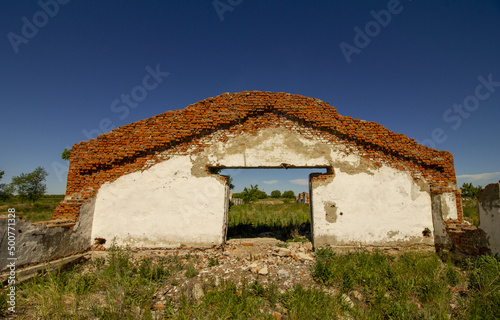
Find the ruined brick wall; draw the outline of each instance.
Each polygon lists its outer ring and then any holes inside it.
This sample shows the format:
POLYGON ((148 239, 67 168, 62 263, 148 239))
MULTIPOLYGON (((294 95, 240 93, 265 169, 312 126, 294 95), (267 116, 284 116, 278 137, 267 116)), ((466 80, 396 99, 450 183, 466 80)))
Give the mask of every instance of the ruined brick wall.
POLYGON ((297 203, 306 204, 310 204, 310 200, 309 193, 305 192, 304 192, 297 194, 295 202, 297 203))
POLYGON ((444 223, 446 223, 446 229, 451 241, 451 245, 448 249, 467 255, 475 256, 487 254, 491 252, 486 242, 485 232, 476 226, 465 223, 463 221, 449 220, 444 223))
POLYGON ((417 144, 415 140, 388 130, 377 123, 345 117, 338 114, 335 108, 320 100, 291 94, 266 92, 242 92, 222 95, 204 100, 189 106, 182 110, 171 111, 115 129, 94 139, 74 145, 71 151, 70 164, 65 198, 54 212, 54 219, 68 218, 77 219, 81 205, 96 195, 101 185, 115 180, 121 176, 150 166, 164 160, 170 154, 185 154, 196 153, 209 146, 214 137, 220 141, 244 133, 254 133, 264 128, 273 127, 284 127, 297 132, 309 138, 340 143, 346 146, 345 153, 357 152, 373 166, 387 165, 410 173, 416 179, 425 179, 430 186, 432 195, 453 191, 457 196, 458 219, 462 219, 460 196, 456 191, 456 182, 452 155, 446 151, 440 151, 417 144))

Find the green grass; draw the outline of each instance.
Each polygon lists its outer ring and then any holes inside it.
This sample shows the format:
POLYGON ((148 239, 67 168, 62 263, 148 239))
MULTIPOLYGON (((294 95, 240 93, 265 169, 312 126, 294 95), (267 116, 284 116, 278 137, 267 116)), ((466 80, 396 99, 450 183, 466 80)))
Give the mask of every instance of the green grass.
POLYGON ((16 212, 16 215, 22 217, 24 220, 32 222, 43 221, 51 220, 54 210, 60 202, 64 199, 64 195, 44 195, 43 197, 34 203, 23 203, 16 197, 14 197, 5 202, 0 202, 0 215, 8 213, 8 208, 15 208, 16 212))
POLYGON ((462 207, 463 211, 464 219, 469 222, 476 226, 479 226, 479 217, 477 203, 477 199, 473 199, 463 198, 462 201, 462 207))
POLYGON ((483 256, 474 261, 468 261, 467 266, 469 287, 471 290, 471 300, 466 310, 469 319, 500 319, 500 265, 497 259, 490 256, 483 256))
POLYGON ((229 227, 235 226, 241 224, 252 224, 255 226, 281 227, 294 226, 298 226, 305 222, 310 222, 310 210, 308 205, 298 204, 299 203, 279 204, 267 204, 258 203, 254 204, 244 204, 231 207, 228 218, 229 227))
POLYGON ((432 313, 438 318, 445 318, 448 310, 447 301, 451 299, 451 292, 447 287, 448 283, 442 275, 441 260, 434 254, 425 255, 414 253, 406 253, 397 258, 393 256, 387 256, 380 252, 373 253, 361 252, 351 253, 339 256, 335 254, 329 249, 317 251, 317 261, 313 268, 313 277, 322 284, 338 286, 341 292, 347 294, 353 290, 357 290, 368 299, 370 308, 366 310, 360 309, 356 310, 357 317, 370 319, 385 318, 392 318, 396 319, 407 318, 411 315, 417 319, 432 313), (420 313, 417 303, 423 306, 420 313))
POLYGON ((236 205, 230 208, 228 215, 228 238, 237 237, 253 237, 262 232, 277 231, 284 240, 297 238, 298 234, 298 227, 303 223, 310 224, 310 210, 308 205, 293 203, 272 204, 260 203, 252 203, 248 204, 236 205))
MULTIPOLYGON (((500 319, 500 264, 495 257, 485 256, 456 265, 451 261, 442 262, 436 254, 409 252, 393 257, 380 252, 370 253, 362 251, 341 255, 333 253, 330 249, 317 250, 317 259, 311 269, 312 275, 319 285, 310 289, 297 285, 282 293, 272 281, 265 286, 256 282, 238 285, 231 281, 224 282, 217 287, 209 281, 204 283, 204 297, 197 301, 190 295, 181 290, 177 299, 166 297, 162 317, 169 319, 275 319, 277 312, 289 319, 337 319, 341 317, 355 319, 500 319), (321 288, 338 290, 336 294, 329 294, 321 288), (361 301, 354 297, 353 289, 362 295, 361 301), (345 297, 350 297, 353 302, 348 303, 345 297)), ((129 250, 112 246, 106 263, 103 258, 88 262, 71 271, 49 273, 19 285, 16 310, 20 319, 151 319, 155 292, 167 284, 175 283, 181 285, 175 276, 176 272, 185 271, 185 279, 192 278, 197 257, 189 256, 134 260, 129 250)), ((0 303, 0 316, 5 314, 6 303, 0 303)), ((5 299, 5 290, 0 296, 5 299)))
POLYGON ((179 257, 175 256, 153 260, 151 258, 136 261, 131 258, 131 252, 112 245, 106 263, 103 258, 81 265, 72 271, 64 272, 52 272, 22 284, 18 287, 17 309, 30 310, 30 318, 55 319, 87 319, 91 318, 110 319, 133 319, 142 318, 150 312, 150 301, 159 284, 168 281, 173 272, 189 268, 193 259, 189 258, 183 263, 179 257))

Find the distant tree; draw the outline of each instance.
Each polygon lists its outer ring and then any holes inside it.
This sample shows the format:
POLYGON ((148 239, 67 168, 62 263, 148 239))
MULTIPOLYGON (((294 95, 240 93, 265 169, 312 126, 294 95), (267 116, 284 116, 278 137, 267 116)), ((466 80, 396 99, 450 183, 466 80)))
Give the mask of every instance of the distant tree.
POLYGON ((252 184, 249 190, 246 186, 241 194, 241 198, 243 199, 244 203, 249 203, 253 201, 257 200, 257 198, 255 192, 257 186, 254 187, 252 184))
POLYGON ((280 198, 281 196, 281 192, 279 190, 275 190, 271 192, 271 197, 274 198, 280 198))
POLYGON ((71 150, 69 150, 65 148, 63 152, 62 153, 61 158, 64 160, 69 160, 70 156, 71 150))
POLYGON ((295 199, 295 195, 293 191, 289 190, 287 191, 285 191, 282 195, 283 198, 294 199, 295 199))
MULTIPOLYGON (((0 184, 0 201, 4 201, 7 200, 12 197, 13 191, 13 189, 12 184, 0 184)), ((0 171, 0 180, 2 179, 5 172, 4 171, 0 171)))
POLYGON ((41 167, 37 167, 33 172, 27 174, 23 173, 20 175, 12 178, 12 184, 14 189, 18 194, 23 202, 26 200, 33 202, 41 198, 46 191, 45 181, 48 174, 45 169, 41 167))
POLYGON ((243 191, 237 196, 242 199, 243 199, 244 203, 249 203, 258 199, 264 199, 268 197, 266 193, 263 191, 258 189, 258 185, 251 185, 250 189, 249 189, 245 187, 243 191))
POLYGON ((258 199, 264 199, 268 198, 268 194, 267 196, 266 192, 259 190, 258 191, 256 194, 258 199))
POLYGON ((482 189, 483 188, 479 185, 476 187, 471 184, 473 183, 464 183, 461 188, 462 196, 462 197, 466 198, 475 199, 479 194, 479 193, 482 189))

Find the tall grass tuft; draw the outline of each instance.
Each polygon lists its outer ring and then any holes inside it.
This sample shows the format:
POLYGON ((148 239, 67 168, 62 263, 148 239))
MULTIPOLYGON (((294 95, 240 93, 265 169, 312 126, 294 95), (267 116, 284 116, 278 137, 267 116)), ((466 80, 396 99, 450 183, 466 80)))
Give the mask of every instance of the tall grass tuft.
POLYGON ((469 271, 468 276, 469 284, 469 288, 471 292, 471 301, 467 309, 467 317, 470 319, 500 319, 500 264, 498 260, 491 256, 482 256, 474 261, 467 261, 469 271))
POLYGON ((44 319, 85 319, 92 318, 115 319, 131 319, 140 318, 142 313, 149 312, 150 302, 158 284, 167 279, 177 264, 166 259, 160 259, 153 263, 150 258, 139 262, 132 260, 131 251, 112 245, 109 251, 107 262, 100 260, 85 264, 69 272, 51 272, 20 285, 20 308, 27 307, 35 309, 34 315, 44 319))

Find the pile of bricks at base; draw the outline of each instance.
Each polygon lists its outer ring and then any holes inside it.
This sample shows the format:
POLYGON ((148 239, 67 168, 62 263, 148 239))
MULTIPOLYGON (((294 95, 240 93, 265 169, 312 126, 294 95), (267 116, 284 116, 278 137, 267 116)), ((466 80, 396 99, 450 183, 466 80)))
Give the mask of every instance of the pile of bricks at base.
POLYGON ((474 256, 487 254, 491 252, 487 245, 486 235, 484 231, 473 225, 467 224, 457 220, 450 220, 446 221, 446 230, 451 240, 451 246, 449 249, 468 255, 474 256))
POLYGON ((202 151, 216 141, 226 141, 231 137, 246 133, 256 134, 259 130, 270 127, 284 127, 311 138, 344 145, 346 152, 353 150, 375 167, 385 165, 411 173, 415 180, 423 178, 430 184, 432 194, 440 194, 446 192, 454 192, 457 196, 457 209, 462 220, 462 214, 460 196, 456 190, 456 182, 452 155, 446 151, 440 151, 418 144, 415 140, 393 132, 376 123, 339 115, 335 108, 320 100, 292 94, 254 91, 246 91, 238 93, 227 93, 198 102, 182 110, 168 111, 162 114, 117 128, 94 139, 75 144, 71 150, 70 163, 67 182, 66 196, 54 212, 53 219, 77 219, 81 205, 96 195, 101 185, 107 182, 113 181, 123 175, 137 171, 168 158, 168 154, 192 154, 202 151))

